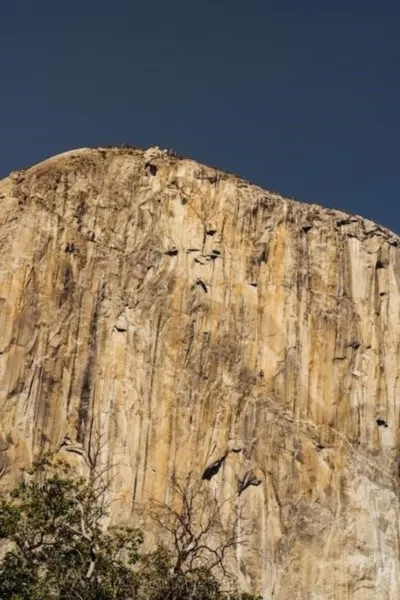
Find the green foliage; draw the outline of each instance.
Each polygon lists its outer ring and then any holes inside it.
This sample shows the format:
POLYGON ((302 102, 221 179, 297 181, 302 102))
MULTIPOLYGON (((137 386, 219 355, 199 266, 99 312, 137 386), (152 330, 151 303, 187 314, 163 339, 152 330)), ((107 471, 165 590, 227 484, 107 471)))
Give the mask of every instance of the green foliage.
POLYGON ((129 591, 135 583, 135 574, 132 567, 138 560, 142 534, 133 528, 106 528, 104 524, 107 508, 102 500, 104 485, 94 477, 90 480, 73 476, 69 466, 63 462, 53 465, 47 456, 35 463, 30 472, 30 481, 22 483, 16 488, 9 499, 0 501, 0 538, 12 542, 13 547, 6 554, 0 569, 0 595, 3 600, 22 600, 81 599, 114 600, 126 598, 129 591))
POLYGON ((50 456, 44 456, 27 473, 27 479, 17 487, 9 497, 0 501, 0 539, 9 544, 0 566, 0 600, 254 600, 252 596, 223 591, 212 570, 202 566, 183 569, 178 566, 182 563, 177 554, 161 546, 151 553, 139 552, 144 538, 138 529, 131 527, 107 527, 108 507, 104 499, 108 487, 103 481, 103 473, 93 474, 88 479, 76 476, 66 462, 53 462, 50 456))
POLYGON ((143 557, 140 578, 141 585, 138 589, 137 600, 261 600, 261 598, 238 592, 224 590, 211 569, 204 567, 199 567, 183 570, 174 568, 176 561, 176 556, 165 548, 161 546, 154 552, 143 557))

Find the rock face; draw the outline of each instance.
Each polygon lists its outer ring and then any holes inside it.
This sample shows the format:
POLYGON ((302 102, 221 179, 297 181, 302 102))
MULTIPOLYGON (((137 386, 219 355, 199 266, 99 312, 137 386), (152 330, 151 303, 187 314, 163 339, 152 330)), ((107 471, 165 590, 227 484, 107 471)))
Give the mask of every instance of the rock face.
POLYGON ((149 496, 170 501, 172 473, 193 474, 220 494, 234 494, 257 525, 252 541, 256 554, 248 564, 238 548, 238 560, 245 580, 268 600, 398 600, 400 596, 400 490, 399 433, 400 389, 400 240, 393 233, 359 217, 283 199, 235 177, 152 148, 146 151, 107 149, 72 151, 11 175, 0 183, 0 480, 3 491, 16 483, 22 468, 47 447, 74 454, 79 464, 101 439, 100 451, 113 467, 114 516, 129 514, 134 502, 145 502, 149 496))

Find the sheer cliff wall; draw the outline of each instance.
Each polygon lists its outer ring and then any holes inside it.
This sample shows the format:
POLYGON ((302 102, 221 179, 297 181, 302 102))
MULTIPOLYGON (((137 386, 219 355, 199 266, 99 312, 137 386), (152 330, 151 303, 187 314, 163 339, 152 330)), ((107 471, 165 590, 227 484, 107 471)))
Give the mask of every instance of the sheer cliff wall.
POLYGON ((82 464, 100 447, 102 460, 113 466, 112 494, 115 519, 128 516, 135 503, 145 503, 150 496, 170 503, 172 474, 184 477, 189 473, 203 483, 223 497, 231 497, 258 526, 251 541, 255 554, 249 561, 239 547, 237 553, 243 579, 268 600, 397 600, 400 596, 400 479, 399 444, 400 240, 396 235, 362 218, 281 198, 235 177, 155 149, 146 150, 85 149, 64 153, 27 170, 14 172, 0 184, 0 487, 6 491, 20 478, 20 470, 44 449, 52 448, 82 464))

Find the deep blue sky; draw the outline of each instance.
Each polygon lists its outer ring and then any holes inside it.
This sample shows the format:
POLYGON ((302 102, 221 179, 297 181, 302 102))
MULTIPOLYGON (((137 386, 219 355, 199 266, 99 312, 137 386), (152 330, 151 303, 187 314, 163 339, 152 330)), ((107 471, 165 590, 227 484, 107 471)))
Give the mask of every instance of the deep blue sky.
POLYGON ((199 161, 233 171, 258 184, 288 196, 362 214, 400 233, 399 168, 400 112, 400 2, 393 0, 205 0, 194 2, 190 0, 3 0, 0 12, 0 175, 37 162, 48 156, 75 147, 126 142, 172 148, 199 161))

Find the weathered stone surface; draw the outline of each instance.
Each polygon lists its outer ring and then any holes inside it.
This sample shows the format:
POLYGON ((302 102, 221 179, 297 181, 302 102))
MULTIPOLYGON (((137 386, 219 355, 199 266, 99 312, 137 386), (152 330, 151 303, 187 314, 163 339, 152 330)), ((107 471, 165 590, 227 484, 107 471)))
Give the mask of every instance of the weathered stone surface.
POLYGON ((253 540, 256 556, 248 563, 238 548, 244 578, 266 597, 281 600, 397 600, 400 596, 400 500, 399 423, 400 261, 399 238, 371 222, 336 211, 286 200, 231 176, 188 160, 178 160, 156 149, 133 151, 84 149, 60 155, 30 169, 14 173, 0 183, 0 482, 4 490, 14 484, 22 467, 49 445, 82 463, 100 436, 102 457, 114 465, 115 516, 128 514, 133 502, 145 502, 150 495, 170 501, 170 474, 192 472, 220 494, 234 495, 258 526, 253 540))

